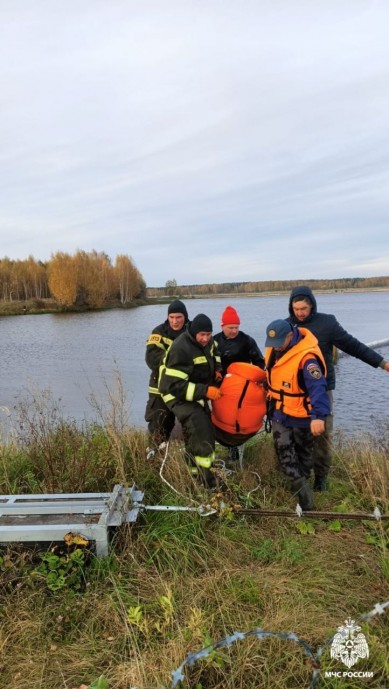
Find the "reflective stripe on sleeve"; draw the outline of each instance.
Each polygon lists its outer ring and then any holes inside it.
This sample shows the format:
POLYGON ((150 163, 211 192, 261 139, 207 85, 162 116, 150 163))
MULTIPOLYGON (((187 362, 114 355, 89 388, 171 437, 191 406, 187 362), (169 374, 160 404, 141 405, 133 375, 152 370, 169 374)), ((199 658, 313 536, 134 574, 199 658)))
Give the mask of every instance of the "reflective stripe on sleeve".
POLYGON ((186 396, 186 400, 189 401, 193 401, 195 390, 195 384, 191 382, 189 382, 187 387, 186 396))
POLYGON ((165 371, 165 375, 168 375, 172 377, 178 377, 176 378, 187 379, 189 375, 185 373, 178 369, 168 368, 166 366, 165 371))
POLYGON ((151 394, 160 395, 158 388, 153 387, 149 386, 148 391, 151 394))
POLYGON ((166 351, 166 347, 160 342, 150 340, 147 342, 147 346, 155 346, 162 349, 164 351, 166 351))
POLYGON ((166 394, 168 395, 162 395, 162 398, 165 403, 165 404, 174 400, 175 398, 176 397, 170 394, 166 394))

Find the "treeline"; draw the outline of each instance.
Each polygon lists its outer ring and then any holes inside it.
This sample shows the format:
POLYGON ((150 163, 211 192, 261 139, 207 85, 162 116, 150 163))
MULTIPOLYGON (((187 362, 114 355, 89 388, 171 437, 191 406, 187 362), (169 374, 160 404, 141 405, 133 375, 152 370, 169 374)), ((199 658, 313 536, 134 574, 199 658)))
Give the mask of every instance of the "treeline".
POLYGON ((0 298, 4 301, 27 301, 31 299, 40 300, 53 297, 61 306, 68 307, 75 306, 97 308, 113 301, 118 301, 123 304, 145 297, 146 286, 142 276, 131 258, 125 254, 117 256, 113 265, 109 256, 102 252, 77 251, 74 255, 61 252, 55 253, 47 263, 35 260, 32 256, 25 260, 0 259, 0 298))
POLYGON ((352 278, 324 279, 296 280, 278 280, 222 283, 218 284, 188 285, 177 285, 176 280, 169 280, 162 288, 150 287, 146 290, 147 297, 179 296, 184 297, 243 294, 273 293, 288 292, 294 287, 304 284, 315 290, 339 290, 385 288, 389 288, 389 275, 380 277, 362 278, 358 277, 352 278))

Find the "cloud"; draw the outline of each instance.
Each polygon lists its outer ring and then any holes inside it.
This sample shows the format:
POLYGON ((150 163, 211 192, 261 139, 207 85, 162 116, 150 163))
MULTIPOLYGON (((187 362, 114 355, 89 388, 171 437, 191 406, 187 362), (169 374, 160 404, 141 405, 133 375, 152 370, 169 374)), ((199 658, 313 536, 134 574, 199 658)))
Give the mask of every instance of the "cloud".
POLYGON ((4 0, 0 10, 0 57, 3 67, 0 123, 3 139, 0 154, 2 252, 12 258, 36 257, 46 261, 54 251, 97 250, 113 256, 127 252, 132 256, 149 285, 163 285, 170 277, 184 283, 314 277, 335 277, 389 273, 386 231, 388 172, 387 116, 389 101, 389 48, 387 39, 388 3, 348 0, 288 3, 247 0, 244 9, 231 0, 220 2, 115 0, 112 4, 97 0, 56 5, 47 1, 14 3, 4 0))

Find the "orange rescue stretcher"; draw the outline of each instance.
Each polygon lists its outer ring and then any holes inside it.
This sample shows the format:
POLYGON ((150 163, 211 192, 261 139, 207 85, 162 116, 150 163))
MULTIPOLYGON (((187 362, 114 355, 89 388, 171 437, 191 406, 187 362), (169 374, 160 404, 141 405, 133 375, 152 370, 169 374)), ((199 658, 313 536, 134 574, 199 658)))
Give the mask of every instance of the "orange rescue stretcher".
POLYGON ((225 446, 239 446, 258 432, 262 426, 263 420, 266 413, 266 390, 264 386, 266 379, 266 373, 258 367, 249 363, 235 362, 229 366, 220 388, 224 395, 219 399, 212 402, 212 412, 211 417, 215 430, 216 441, 225 446))

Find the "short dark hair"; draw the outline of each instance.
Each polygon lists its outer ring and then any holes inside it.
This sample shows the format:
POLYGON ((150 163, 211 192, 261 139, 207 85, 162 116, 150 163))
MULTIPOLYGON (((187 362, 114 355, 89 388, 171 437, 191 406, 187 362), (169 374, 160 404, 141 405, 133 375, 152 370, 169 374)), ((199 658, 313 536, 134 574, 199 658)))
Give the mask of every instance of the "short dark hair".
POLYGON ((297 302, 302 301, 306 303, 311 306, 313 306, 313 305, 312 301, 309 296, 305 295, 295 295, 292 299, 292 304, 293 304, 297 302))

